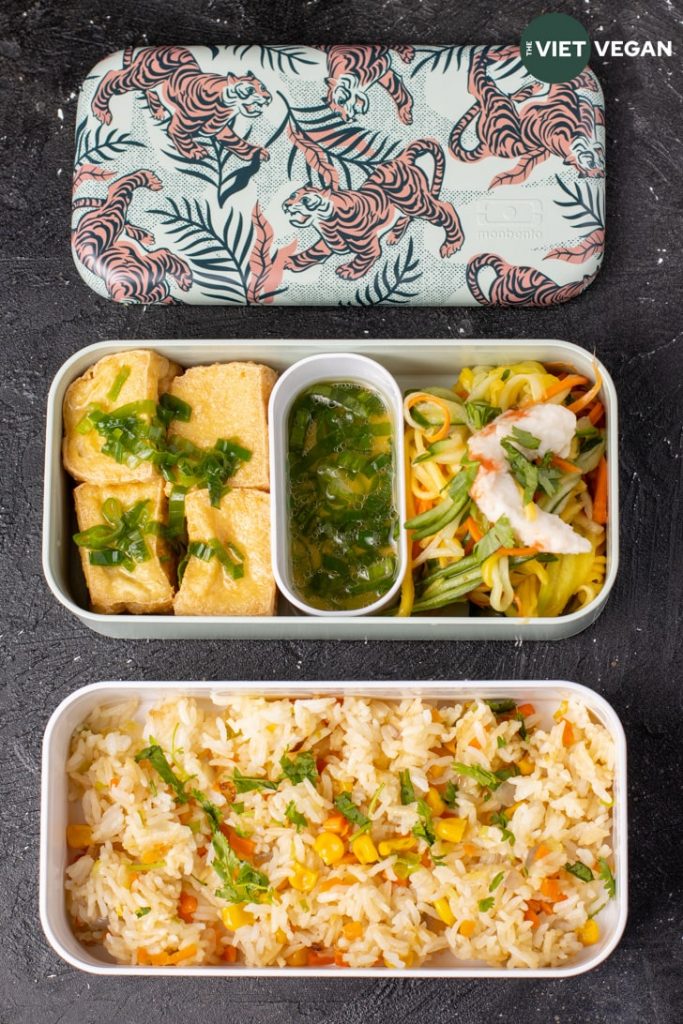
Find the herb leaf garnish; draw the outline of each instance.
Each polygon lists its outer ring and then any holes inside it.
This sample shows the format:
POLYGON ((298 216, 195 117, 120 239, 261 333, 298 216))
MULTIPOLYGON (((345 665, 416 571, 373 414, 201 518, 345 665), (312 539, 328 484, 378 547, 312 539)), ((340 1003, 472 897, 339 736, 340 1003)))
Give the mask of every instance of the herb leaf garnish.
POLYGON ((616 894, 616 880, 605 858, 599 858, 600 871, 599 872, 599 878, 603 881, 606 890, 610 898, 614 898, 616 894))
POLYGON ((564 867, 567 872, 585 882, 590 882, 595 878, 591 869, 581 861, 578 861, 574 863, 565 863, 564 867))
POLYGON ((417 804, 418 814, 420 819, 415 825, 412 830, 413 834, 418 838, 423 839, 430 847, 436 842, 436 834, 434 830, 432 812, 428 805, 423 799, 418 799, 417 804))
POLYGON ((315 758, 312 752, 308 751, 304 751, 296 754, 292 760, 286 754, 280 759, 280 763, 283 773, 283 777, 288 778, 294 785, 299 784, 306 779, 315 784, 319 777, 315 758))
POLYGON ((357 806, 351 798, 348 792, 344 791, 336 796, 334 802, 335 807, 351 822, 366 830, 371 824, 370 820, 357 806))
POLYGON ((265 790, 278 790, 278 782, 269 780, 265 778, 244 776, 237 767, 232 778, 237 794, 241 794, 254 791, 265 790))
POLYGON ((293 800, 288 803, 285 811, 285 815, 288 821, 295 825, 297 833, 308 824, 306 817, 302 813, 298 811, 293 800))
POLYGON ((188 803, 188 796, 185 790, 185 784, 180 780, 171 767, 161 747, 157 744, 152 744, 137 753, 134 760, 138 763, 144 760, 148 760, 154 769, 165 782, 175 791, 176 799, 179 803, 188 803))

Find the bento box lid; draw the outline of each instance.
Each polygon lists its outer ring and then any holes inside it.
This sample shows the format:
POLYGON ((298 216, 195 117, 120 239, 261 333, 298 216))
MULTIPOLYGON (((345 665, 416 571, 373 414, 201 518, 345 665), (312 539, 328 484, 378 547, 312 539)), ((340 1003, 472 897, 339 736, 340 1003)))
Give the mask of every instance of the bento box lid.
POLYGON ((604 252, 604 102, 599 82, 588 68, 570 83, 547 85, 528 75, 516 46, 318 46, 225 45, 128 48, 102 60, 83 82, 78 107, 73 191, 72 250, 80 274, 98 294, 126 303, 342 305, 552 305, 579 295, 596 276, 604 252))

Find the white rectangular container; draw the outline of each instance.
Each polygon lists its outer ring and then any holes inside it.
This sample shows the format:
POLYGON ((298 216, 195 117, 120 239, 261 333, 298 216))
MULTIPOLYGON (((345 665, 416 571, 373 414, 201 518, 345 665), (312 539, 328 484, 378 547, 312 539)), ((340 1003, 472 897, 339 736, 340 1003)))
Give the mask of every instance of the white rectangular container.
POLYGON ((469 977, 506 978, 535 977, 563 978, 586 972, 601 963, 616 948, 626 924, 628 901, 626 739, 619 719, 612 706, 589 688, 566 681, 492 681, 352 682, 227 682, 211 685, 194 682, 139 682, 97 683, 78 690, 62 702, 48 721, 43 743, 40 863, 40 916, 45 935, 56 952, 72 966, 91 973, 118 976, 132 975, 259 976, 414 977, 458 978, 469 977), (579 697, 610 732, 615 744, 615 774, 612 842, 617 888, 616 896, 599 915, 601 937, 597 944, 586 948, 566 966, 551 968, 492 968, 470 961, 458 961, 447 951, 424 966, 403 970, 391 968, 257 968, 240 965, 159 968, 117 965, 102 949, 83 946, 74 936, 69 923, 64 896, 64 874, 67 863, 66 828, 68 821, 68 787, 65 766, 72 731, 96 707, 138 694, 144 708, 165 697, 187 693, 200 699, 237 692, 276 697, 301 697, 324 694, 367 696, 391 701, 412 695, 439 701, 507 697, 533 702, 542 719, 549 718, 560 702, 570 696, 579 697))
POLYGON ((43 570, 54 596, 83 623, 100 634, 126 639, 252 639, 549 640, 570 637, 593 623, 602 610, 616 578, 618 562, 618 461, 617 394, 609 373, 589 352, 569 342, 553 340, 426 340, 420 339, 364 340, 291 340, 263 341, 248 339, 236 341, 104 341, 81 350, 63 364, 52 383, 48 399, 43 530, 43 570), (299 360, 318 353, 353 352, 371 357, 392 373, 401 387, 452 386, 462 366, 532 360, 568 364, 588 379, 595 379, 596 366, 602 377, 601 399, 606 411, 610 517, 607 527, 607 570, 604 586, 595 600, 572 614, 550 618, 466 617, 427 614, 409 618, 364 615, 343 617, 303 615, 281 598, 276 617, 224 617, 156 615, 104 615, 90 611, 78 554, 71 538, 76 529, 70 479, 61 465, 62 404, 68 384, 106 354, 149 347, 185 367, 234 360, 255 360, 281 372, 299 360))

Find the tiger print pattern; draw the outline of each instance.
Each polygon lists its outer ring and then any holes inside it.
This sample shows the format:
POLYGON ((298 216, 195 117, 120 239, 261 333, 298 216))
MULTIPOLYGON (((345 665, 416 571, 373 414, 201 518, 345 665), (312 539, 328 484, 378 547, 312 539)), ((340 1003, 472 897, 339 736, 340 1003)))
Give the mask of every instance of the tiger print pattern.
POLYGON ((135 191, 141 187, 156 191, 162 190, 162 183, 152 171, 142 169, 123 177, 109 185, 106 199, 86 198, 73 200, 74 210, 89 209, 79 220, 72 236, 72 246, 74 254, 84 267, 103 280, 108 294, 114 300, 126 303, 166 303, 174 301, 169 288, 168 277, 173 278, 181 290, 187 291, 192 285, 192 272, 186 261, 165 248, 150 251, 141 247, 154 245, 154 238, 151 233, 129 222, 127 218, 128 210, 135 191))
POLYGON ((604 120, 601 86, 588 68, 569 83, 546 85, 526 72, 518 46, 342 45, 231 45, 131 47, 105 58, 85 80, 79 101, 72 222, 73 253, 84 280, 100 294, 125 302, 321 305, 552 305, 578 295, 594 278, 602 262, 605 235, 604 120))
POLYGON ((415 55, 415 47, 406 45, 391 48, 378 45, 330 45, 320 47, 327 55, 326 101, 330 109, 345 122, 355 121, 358 116, 366 114, 371 109, 367 91, 376 83, 383 87, 394 102, 399 120, 406 125, 412 124, 413 99, 400 76, 392 66, 392 49, 405 64, 411 64, 415 55))
POLYGON ((459 218, 453 206, 439 199, 446 161, 441 147, 434 139, 420 139, 412 143, 396 158, 382 165, 369 176, 359 189, 338 191, 308 187, 299 188, 284 202, 283 209, 296 229, 314 227, 320 237, 313 246, 288 258, 285 268, 298 273, 326 260, 334 253, 352 253, 354 258, 335 269, 343 279, 355 280, 365 275, 382 255, 381 238, 386 233, 387 244, 394 245, 401 240, 413 220, 422 219, 443 229, 445 237, 439 251, 442 258, 450 256, 460 249, 464 240, 459 218), (433 157, 434 170, 431 182, 415 161, 422 156, 433 157))
POLYGON ((485 49, 472 52, 469 75, 469 92, 476 100, 455 125, 450 136, 449 148, 455 158, 465 162, 476 162, 491 156, 519 159, 510 171, 498 175, 491 181, 490 186, 524 181, 536 166, 555 154, 581 177, 604 177, 604 149, 595 136, 596 123, 602 123, 602 111, 578 92, 576 85, 593 88, 592 76, 582 76, 577 83, 562 83, 545 86, 541 83, 533 83, 508 96, 489 74, 490 66, 510 57, 510 50, 489 51, 485 49), (464 140, 465 130, 476 120, 477 143, 471 147, 466 146, 464 140))
POLYGON ((474 256, 468 263, 466 274, 468 286, 472 294, 480 305, 516 306, 514 305, 545 307, 562 303, 581 294, 591 283, 595 275, 586 275, 579 281, 560 286, 546 275, 532 267, 511 265, 497 255, 491 253, 474 256), (487 269, 493 272, 493 276, 488 288, 482 286, 480 277, 487 269))
POLYGON ((180 154, 192 159, 200 159, 208 154, 206 147, 195 140, 197 136, 214 138, 243 161, 270 159, 265 147, 251 144, 233 130, 231 123, 238 114, 247 119, 259 118, 272 98, 262 82, 249 71, 245 76, 208 74, 203 72, 190 50, 178 46, 144 47, 136 56, 131 48, 124 50, 122 71, 109 71, 101 81, 92 101, 92 113, 104 124, 110 124, 112 117, 110 109, 111 98, 137 89, 145 94, 153 117, 162 122, 170 115, 167 131, 169 138, 180 154))

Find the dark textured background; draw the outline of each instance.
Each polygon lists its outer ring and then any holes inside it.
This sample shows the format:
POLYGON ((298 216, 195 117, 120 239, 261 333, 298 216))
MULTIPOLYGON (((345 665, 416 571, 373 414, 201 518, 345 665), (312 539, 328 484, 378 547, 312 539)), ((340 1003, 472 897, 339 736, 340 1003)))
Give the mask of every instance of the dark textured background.
POLYGON ((4 668, 0 746, 0 966, 0 1024, 176 1024, 393 1021, 464 1022, 515 1020, 548 1024, 666 1024, 682 1018, 679 823, 675 809, 681 786, 679 621, 681 612, 680 443, 682 111, 680 61, 683 13, 678 2, 594 0, 551 5, 576 15, 600 38, 673 39, 677 53, 673 59, 593 60, 606 92, 608 127, 608 253, 602 275, 581 299, 547 311, 348 309, 121 308, 95 297, 80 280, 68 254, 70 172, 77 88, 83 75, 105 53, 131 43, 410 41, 472 43, 516 41, 526 21, 541 11, 540 3, 336 0, 213 2, 133 0, 41 2, 0 2, 0 285, 0 396, 2 423, 0 466, 2 657, 4 668), (412 678, 563 677, 589 684, 613 702, 624 723, 629 741, 631 876, 630 921, 619 949, 592 974, 561 982, 404 980, 107 980, 79 974, 61 962, 42 937, 37 912, 40 740, 47 716, 68 692, 99 678, 412 678), (81 346, 106 338, 464 336, 562 337, 596 349, 615 377, 621 400, 622 565, 618 583, 600 621, 578 637, 554 644, 414 643, 123 643, 95 637, 55 603, 42 580, 40 553, 44 408, 50 380, 63 360, 81 346))

